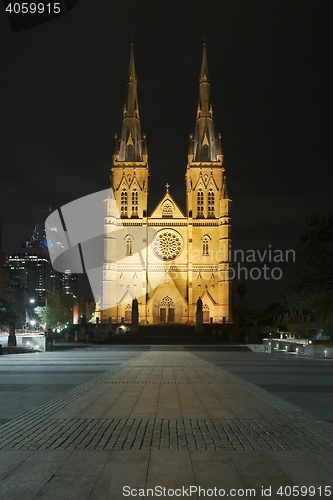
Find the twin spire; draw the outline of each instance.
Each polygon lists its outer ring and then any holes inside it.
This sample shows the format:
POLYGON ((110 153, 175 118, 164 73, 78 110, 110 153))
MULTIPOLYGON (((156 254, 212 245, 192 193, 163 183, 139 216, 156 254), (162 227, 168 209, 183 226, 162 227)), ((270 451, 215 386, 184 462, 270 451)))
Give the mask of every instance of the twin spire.
POLYGON ((133 44, 131 44, 129 70, 129 74, 127 86, 127 99, 124 106, 122 132, 119 146, 116 138, 116 149, 118 149, 118 161, 133 162, 139 162, 143 161, 143 154, 145 154, 145 136, 142 140, 141 135, 137 90, 137 78, 135 70, 133 44))
POLYGON ((206 47, 204 43, 201 68, 199 82, 199 95, 195 131, 194 138, 190 136, 190 151, 189 151, 194 162, 211 162, 218 161, 222 155, 221 140, 221 136, 215 137, 212 106, 210 100, 210 86, 206 47))
MULTIPOLYGON (((212 107, 210 100, 210 87, 206 47, 204 43, 201 68, 199 82, 199 96, 194 139, 191 135, 190 142, 190 154, 195 162, 210 162, 218 161, 222 155, 221 144, 221 137, 215 138, 212 107)), ((141 137, 140 121, 137 92, 137 78, 135 70, 133 44, 131 44, 129 70, 129 74, 127 86, 127 99, 124 107, 122 131, 120 142, 115 138, 115 154, 119 162, 142 162, 147 155, 145 136, 141 137)))

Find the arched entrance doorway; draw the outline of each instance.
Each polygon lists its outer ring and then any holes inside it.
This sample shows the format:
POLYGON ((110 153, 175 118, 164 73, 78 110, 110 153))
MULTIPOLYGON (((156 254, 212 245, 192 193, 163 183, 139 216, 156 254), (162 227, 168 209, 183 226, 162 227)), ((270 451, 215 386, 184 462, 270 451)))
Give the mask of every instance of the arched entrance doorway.
POLYGON ((131 304, 127 304, 125 308, 125 323, 131 323, 132 321, 132 306, 131 304))
POLYGON ((203 323, 209 323, 210 321, 210 313, 209 306, 206 304, 204 304, 203 307, 203 323))
POLYGON ((159 311, 159 318, 160 322, 174 322, 175 318, 175 305, 171 297, 167 295, 160 300, 159 311))

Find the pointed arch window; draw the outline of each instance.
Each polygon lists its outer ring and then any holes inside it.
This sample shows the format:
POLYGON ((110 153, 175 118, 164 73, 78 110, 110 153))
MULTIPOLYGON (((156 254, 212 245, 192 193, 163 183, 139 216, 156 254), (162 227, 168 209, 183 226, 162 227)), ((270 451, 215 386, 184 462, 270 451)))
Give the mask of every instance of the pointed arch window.
POLYGON ((162 211, 162 217, 172 217, 173 214, 171 202, 167 201, 163 204, 162 211))
POLYGON ((214 212, 215 194, 214 192, 211 188, 208 192, 208 216, 214 216, 214 212))
POLYGON ((126 189, 123 189, 121 192, 121 216, 127 216, 128 204, 128 195, 126 189))
POLYGON ((131 256, 133 253, 133 237, 131 235, 127 235, 125 238, 126 246, 126 254, 127 256, 131 256))
POLYGON ((199 189, 197 193, 197 215, 198 217, 202 217, 204 214, 204 194, 202 190, 203 189, 199 189))
POLYGON ((209 254, 209 239, 206 237, 203 238, 203 242, 202 244, 203 252, 202 252, 204 256, 210 255, 209 254))
POLYGON ((134 189, 132 192, 132 216, 138 216, 138 193, 137 189, 134 189))

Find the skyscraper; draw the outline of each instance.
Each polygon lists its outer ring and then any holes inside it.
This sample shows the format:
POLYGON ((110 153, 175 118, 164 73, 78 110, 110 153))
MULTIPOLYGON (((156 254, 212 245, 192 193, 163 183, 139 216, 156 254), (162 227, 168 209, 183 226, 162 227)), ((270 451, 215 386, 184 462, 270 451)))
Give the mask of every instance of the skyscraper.
POLYGON ((45 220, 49 212, 46 210, 39 210, 38 217, 31 237, 26 240, 21 251, 5 256, 5 267, 8 269, 12 283, 15 288, 16 296, 16 301, 26 302, 31 299, 35 299, 35 305, 41 306, 45 306, 49 292, 64 292, 68 294, 77 295, 77 287, 76 276, 72 274, 68 269, 64 274, 54 270, 51 264, 45 233, 45 220))

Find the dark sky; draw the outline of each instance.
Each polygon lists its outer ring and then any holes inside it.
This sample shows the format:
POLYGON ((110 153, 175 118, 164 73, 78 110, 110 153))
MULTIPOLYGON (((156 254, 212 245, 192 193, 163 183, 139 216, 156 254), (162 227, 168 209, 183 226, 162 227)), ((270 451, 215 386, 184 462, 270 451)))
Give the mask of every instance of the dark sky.
MULTIPOLYGON (((304 227, 304 216, 309 213, 325 213, 332 208, 332 48, 333 3, 329 1, 240 0, 182 1, 112 2, 108 0, 80 0, 79 4, 64 16, 36 28, 13 34, 3 8, 0 15, 1 78, 0 137, 1 187, 0 211, 3 221, 3 252, 13 252, 31 234, 40 208, 56 207, 107 187, 114 133, 120 134, 127 79, 130 39, 133 34, 142 131, 147 135, 150 172, 150 204, 152 209, 164 194, 166 181, 171 184, 170 192, 181 207, 185 207, 185 174, 189 134, 194 132, 203 35, 207 35, 207 49, 215 127, 222 135, 223 152, 232 206, 232 236, 234 249, 294 249, 294 238, 304 227)), ((283 267, 283 280, 248 280, 245 305, 259 309, 279 300, 280 289, 292 270, 293 264, 283 267)))

